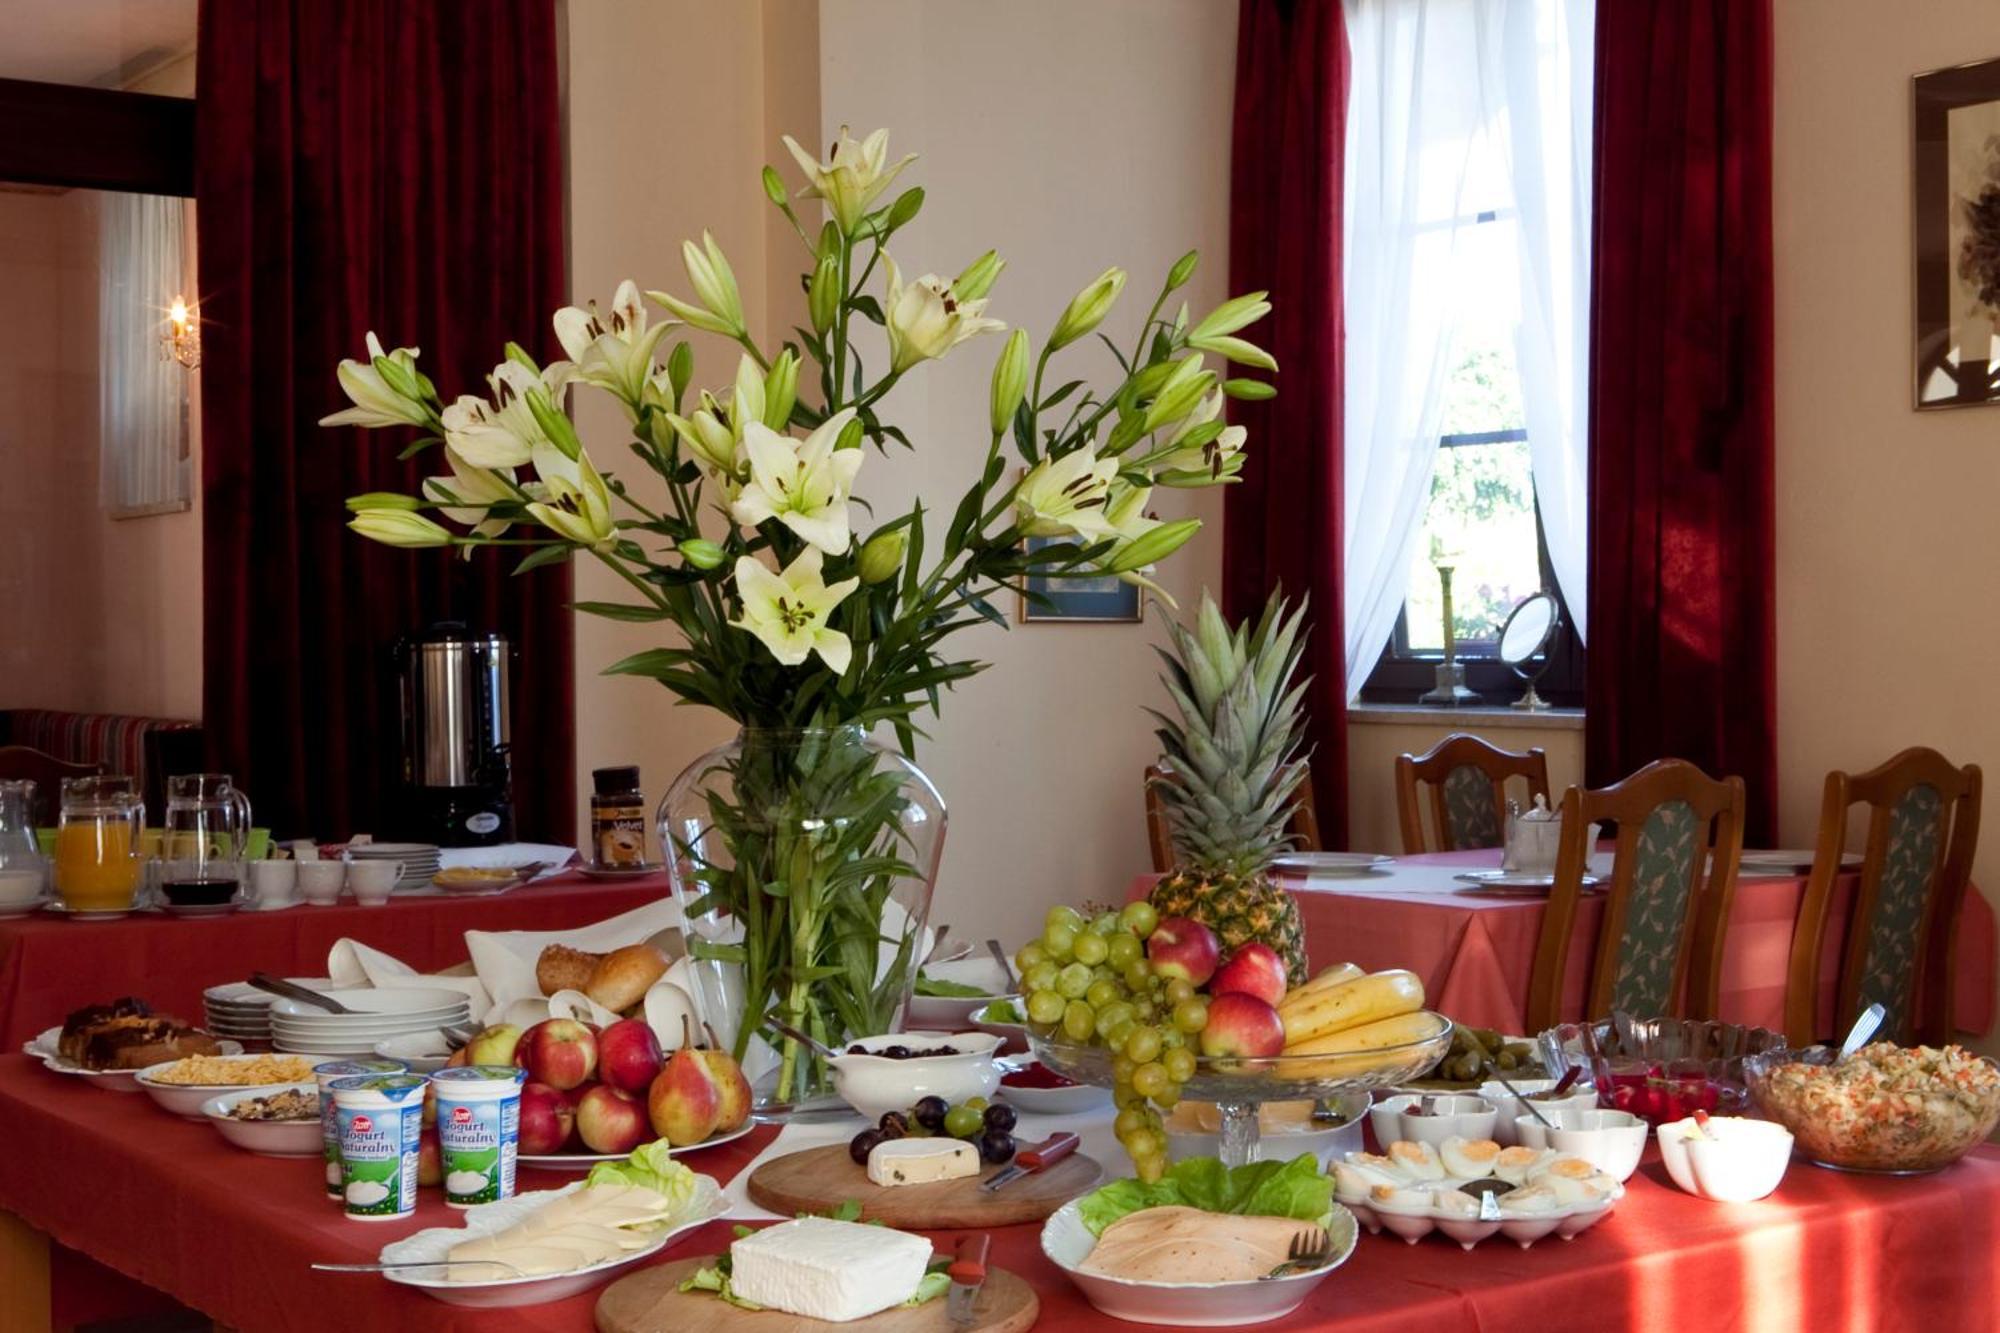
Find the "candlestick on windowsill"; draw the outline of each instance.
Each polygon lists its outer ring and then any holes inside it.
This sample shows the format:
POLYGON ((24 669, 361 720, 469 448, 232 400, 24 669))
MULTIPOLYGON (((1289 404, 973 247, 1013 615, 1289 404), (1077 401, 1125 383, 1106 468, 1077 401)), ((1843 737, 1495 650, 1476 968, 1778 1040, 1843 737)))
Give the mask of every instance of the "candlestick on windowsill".
POLYGON ((1455 659, 1455 631, 1452 586, 1453 565, 1440 560, 1436 565, 1441 584, 1442 604, 1444 660, 1437 666, 1435 687, 1420 697, 1420 704, 1455 706, 1480 703, 1479 696, 1466 687, 1463 665, 1455 659))

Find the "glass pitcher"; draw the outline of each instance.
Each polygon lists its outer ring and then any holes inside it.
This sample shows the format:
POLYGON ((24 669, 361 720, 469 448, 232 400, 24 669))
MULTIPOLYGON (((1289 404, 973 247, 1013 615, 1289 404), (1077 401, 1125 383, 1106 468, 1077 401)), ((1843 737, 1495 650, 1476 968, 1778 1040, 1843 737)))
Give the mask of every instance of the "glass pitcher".
POLYGON ((62 785, 54 867, 57 892, 68 910, 81 914, 123 914, 137 905, 144 864, 143 842, 145 807, 128 775, 65 779, 62 785))
POLYGON ((46 886, 46 862, 41 853, 33 825, 33 817, 38 791, 35 783, 26 780, 0 781, 0 913, 33 906, 40 902, 46 886))
POLYGON ((248 799, 227 774, 188 774, 169 778, 162 834, 161 890, 170 908, 224 908, 238 898, 251 822, 251 808, 248 799))

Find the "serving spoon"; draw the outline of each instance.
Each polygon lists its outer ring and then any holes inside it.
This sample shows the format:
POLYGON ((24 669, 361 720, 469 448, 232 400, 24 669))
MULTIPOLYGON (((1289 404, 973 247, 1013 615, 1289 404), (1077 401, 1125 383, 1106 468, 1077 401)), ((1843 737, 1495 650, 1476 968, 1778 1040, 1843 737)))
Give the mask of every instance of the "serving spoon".
POLYGON ((247 984, 270 993, 318 1007, 334 1014, 352 1014, 358 1012, 321 993, 260 972, 252 972, 247 984))
POLYGON ((1855 1054, 1874 1035, 1886 1016, 1886 1008, 1879 1002, 1873 1002, 1860 1014, 1839 1048, 1837 1059, 1844 1061, 1855 1054))

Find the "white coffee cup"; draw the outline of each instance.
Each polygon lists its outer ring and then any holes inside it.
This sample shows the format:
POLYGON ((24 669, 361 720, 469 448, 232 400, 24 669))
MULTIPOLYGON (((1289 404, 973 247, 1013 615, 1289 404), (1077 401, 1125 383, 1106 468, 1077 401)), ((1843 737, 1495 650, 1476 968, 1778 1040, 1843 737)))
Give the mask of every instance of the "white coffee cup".
POLYGON ((248 885, 252 902, 259 908, 275 908, 288 905, 295 900, 297 890, 299 862, 289 859, 263 859, 248 862, 248 885))
POLYGON ((307 903, 315 905, 335 905, 340 897, 348 867, 342 861, 315 861, 298 863, 297 882, 307 903))
POLYGON ((381 906, 388 902, 402 874, 402 862, 369 859, 349 862, 347 868, 348 884, 362 906, 381 906))

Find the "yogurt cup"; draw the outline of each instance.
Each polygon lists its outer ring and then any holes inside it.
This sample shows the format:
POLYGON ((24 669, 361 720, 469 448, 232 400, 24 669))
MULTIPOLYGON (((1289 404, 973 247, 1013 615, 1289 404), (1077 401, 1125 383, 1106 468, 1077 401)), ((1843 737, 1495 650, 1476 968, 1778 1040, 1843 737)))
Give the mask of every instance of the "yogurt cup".
POLYGON ((331 1061, 314 1067, 314 1075, 318 1090, 322 1124, 325 1195, 335 1200, 342 1199, 342 1181, 338 1131, 331 1085, 337 1079, 408 1072, 408 1066, 401 1061, 386 1059, 331 1061))
POLYGON ((412 1215, 417 1202, 424 1094, 430 1083, 426 1077, 404 1073, 337 1078, 331 1085, 340 1140, 342 1191, 346 1215, 353 1220, 394 1220, 412 1215))
POLYGON ((509 1197, 515 1193, 522 1088, 527 1072, 515 1066, 477 1065, 444 1068, 430 1074, 436 1100, 436 1121, 446 1204, 464 1208, 509 1197))

